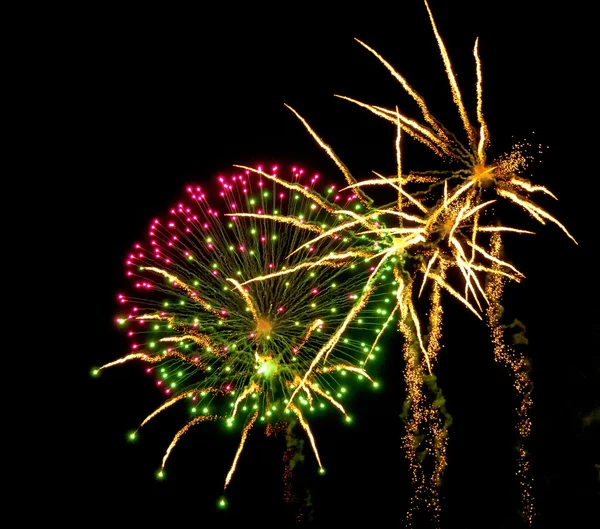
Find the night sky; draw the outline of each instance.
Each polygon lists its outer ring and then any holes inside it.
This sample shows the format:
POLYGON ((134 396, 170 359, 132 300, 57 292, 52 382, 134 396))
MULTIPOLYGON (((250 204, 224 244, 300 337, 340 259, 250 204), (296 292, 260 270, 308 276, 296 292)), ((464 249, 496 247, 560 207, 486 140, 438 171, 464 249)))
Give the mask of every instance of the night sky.
MULTIPOLYGON (((332 183, 343 183, 343 176, 283 103, 298 110, 358 178, 394 171, 394 127, 367 112, 332 96, 338 93, 421 117, 415 104, 374 57, 352 39, 356 36, 377 50, 405 76, 441 121, 460 135, 462 131, 425 8, 419 0, 405 0, 382 8, 372 1, 350 10, 297 3, 272 8, 221 3, 202 9, 161 12, 161 8, 79 14, 78 24, 56 38, 60 43, 56 69, 66 72, 63 92, 72 139, 64 153, 77 161, 77 182, 58 176, 55 188, 77 209, 66 224, 76 257, 70 289, 73 343, 68 345, 70 387, 57 409, 70 423, 59 451, 61 480, 44 491, 51 520, 82 527, 98 518, 150 527, 242 527, 242 523, 292 527, 296 511, 282 501, 283 438, 265 438, 257 427, 250 436, 227 495, 230 508, 219 512, 215 506, 240 437, 215 424, 198 425, 181 441, 167 463, 168 479, 159 483, 154 477, 167 445, 186 419, 182 411, 167 412, 147 427, 136 444, 127 443, 126 435, 164 399, 138 363, 108 370, 97 379, 89 377, 90 369, 127 354, 127 339, 115 328, 116 294, 126 287, 123 259, 132 244, 142 238, 151 219, 167 212, 189 183, 206 184, 235 164, 300 164, 332 183)), ((591 83, 592 45, 583 14, 544 2, 498 2, 480 11, 476 2, 432 0, 431 7, 453 63, 469 113, 474 118, 473 43, 479 36, 484 78, 484 110, 491 132, 490 158, 496 157, 520 139, 545 148, 527 176, 550 189, 560 198, 540 197, 538 202, 564 223, 580 244, 576 246, 555 225, 542 226, 515 207, 502 209, 508 224, 536 231, 537 236, 506 237, 508 257, 528 278, 507 288, 505 303, 507 321, 516 318, 526 324, 529 343, 522 351, 532 359, 534 387, 533 434, 530 442, 540 527, 587 527, 585 519, 598 504, 598 424, 585 419, 598 404, 599 364, 598 290, 592 253, 597 243, 596 221, 598 186, 596 93, 591 83)), ((443 527, 519 528, 515 443, 516 403, 507 371, 495 364, 486 326, 449 298, 438 375, 453 419, 443 494, 443 527)), ((316 527, 400 527, 410 494, 410 479, 399 444, 404 428, 399 416, 404 398, 400 339, 391 337, 375 371, 382 389, 355 393, 348 404, 355 421, 347 427, 334 413, 311 422, 327 474, 321 477, 309 447, 298 480, 299 493, 310 490, 316 527)), ((417 142, 404 138, 404 169, 430 169, 441 165, 417 142)))

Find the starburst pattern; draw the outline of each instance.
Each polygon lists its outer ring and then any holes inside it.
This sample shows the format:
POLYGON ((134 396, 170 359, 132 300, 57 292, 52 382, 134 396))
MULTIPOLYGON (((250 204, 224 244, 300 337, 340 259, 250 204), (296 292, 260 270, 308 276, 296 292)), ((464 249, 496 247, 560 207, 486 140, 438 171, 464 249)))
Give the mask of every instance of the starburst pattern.
POLYGON ((204 421, 223 419, 227 428, 241 427, 241 440, 225 480, 226 488, 233 476, 250 430, 257 425, 297 424, 305 431, 320 470, 324 470, 308 417, 332 407, 348 422, 352 421, 344 403, 353 386, 376 385, 363 366, 372 349, 372 342, 384 329, 390 297, 382 290, 365 303, 362 294, 371 267, 367 261, 369 241, 347 230, 347 237, 336 233, 336 226, 345 221, 331 212, 355 207, 356 195, 350 191, 340 194, 330 185, 321 196, 317 191, 319 174, 308 178, 300 168, 292 168, 287 179, 279 177, 277 165, 269 170, 247 168, 231 176, 219 178, 218 187, 224 211, 211 206, 203 187, 188 186, 185 199, 172 209, 166 219, 155 219, 150 225, 147 243, 136 244, 126 261, 127 275, 132 283, 132 293, 117 296, 125 311, 117 320, 131 339, 131 353, 96 369, 95 373, 131 360, 143 360, 168 400, 142 421, 140 428, 166 409, 184 402, 189 406, 191 418, 175 435, 163 458, 158 477, 164 476, 164 467, 173 448, 192 426, 204 421), (305 241, 318 238, 307 247, 305 241), (320 237, 330 231, 334 236, 320 237))

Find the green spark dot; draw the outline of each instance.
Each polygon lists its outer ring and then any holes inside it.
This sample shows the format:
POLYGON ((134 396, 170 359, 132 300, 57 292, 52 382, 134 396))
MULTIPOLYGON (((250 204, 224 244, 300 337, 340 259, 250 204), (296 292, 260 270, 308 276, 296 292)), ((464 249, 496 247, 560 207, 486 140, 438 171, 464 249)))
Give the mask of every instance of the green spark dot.
POLYGON ((227 507, 227 503, 225 498, 220 498, 218 502, 218 506, 220 509, 224 509, 227 507))
POLYGON ((162 479, 166 476, 165 475, 164 471, 160 470, 161 471, 157 472, 156 476, 158 479, 162 479))
POLYGON ((203 412, 204 414, 208 414, 209 410, 206 406, 204 409, 203 407, 203 412))
POLYGON ((319 470, 319 474, 324 475, 325 473, 325 469, 321 467, 319 470))
POLYGON ((100 370, 96 368, 95 368, 91 370, 91 375, 95 377, 98 376, 99 376, 100 370))

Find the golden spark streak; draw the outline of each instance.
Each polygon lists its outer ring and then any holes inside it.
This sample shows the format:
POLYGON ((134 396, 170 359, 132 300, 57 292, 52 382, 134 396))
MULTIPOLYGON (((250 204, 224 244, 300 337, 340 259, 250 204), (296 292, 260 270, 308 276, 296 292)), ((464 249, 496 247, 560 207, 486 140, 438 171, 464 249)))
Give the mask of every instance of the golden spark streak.
POLYGON ((435 221, 443 211, 463 193, 469 189, 473 184, 474 182, 471 180, 462 185, 448 200, 447 195, 446 186, 444 192, 444 202, 443 207, 439 207, 433 211, 428 219, 427 223, 431 227, 435 221))
POLYGON ((247 213, 227 213, 223 216, 234 217, 247 217, 261 219, 272 220, 283 223, 291 224, 298 228, 322 234, 324 230, 316 225, 303 222, 299 219, 293 217, 276 215, 247 213))
POLYGON ((299 408, 298 408, 291 403, 288 405, 290 408, 296 415, 301 425, 305 431, 310 441, 312 447, 320 469, 323 469, 321 462, 316 445, 315 439, 309 426, 307 422, 303 416, 299 408))
MULTIPOLYGON (((330 213, 335 214, 339 213, 339 209, 329 204, 316 195, 305 189, 303 186, 282 180, 277 177, 254 168, 241 165, 233 165, 235 167, 253 172, 262 176, 286 188, 297 192, 312 200, 324 209, 330 213)), ((254 215, 252 214, 244 214, 244 216, 254 215)), ((237 216, 241 216, 239 213, 237 216)))
MULTIPOLYGON (((428 354, 424 346, 422 339, 420 327, 420 323, 415 309, 413 304, 411 300, 409 302, 409 308, 410 312, 417 334, 419 345, 421 350, 425 357, 428 369, 430 376, 432 373, 431 366, 428 354)), ((412 289, 410 286, 409 295, 412 289)))
MULTIPOLYGON (((401 185, 397 186, 391 184, 406 198, 413 204, 419 208, 419 209, 425 213, 428 213, 428 209, 422 204, 403 189, 401 185)), ((373 171, 379 178, 383 179, 382 182, 389 180, 392 182, 391 179, 388 179, 378 173, 373 171)), ((397 181, 402 181, 401 175, 399 176, 397 181)), ((400 202, 398 207, 400 208, 400 202)))
POLYGON ((191 427, 200 422, 203 422, 209 420, 215 420, 217 416, 198 416, 189 421, 186 425, 177 432, 169 446, 166 451, 164 455, 160 469, 161 473, 164 470, 167 460, 172 450, 179 441, 180 439, 191 427))
MULTIPOLYGON (((367 364, 379 340, 383 334, 387 326, 392 319, 395 313, 399 308, 398 303, 396 305, 383 325, 372 344, 368 354, 367 355, 363 364, 363 368, 367 364)), ((371 380, 365 373, 364 375, 371 380)))
MULTIPOLYGON (((322 140, 310 126, 306 120, 294 109, 290 105, 285 104, 286 107, 291 110, 302 123, 316 142, 328 155, 334 162, 342 172, 347 182, 350 184, 356 183, 356 179, 351 174, 348 169, 338 156, 335 153, 331 147, 322 140)), ((356 195, 364 205, 368 206, 373 202, 370 198, 360 192, 356 195)))
POLYGON ((324 372, 328 372, 332 369, 340 370, 344 370, 357 373, 361 375, 370 381, 373 382, 372 378, 368 374, 364 369, 355 366, 343 364, 339 364, 332 366, 329 369, 325 368, 320 371, 324 372))
POLYGON ((526 277, 512 265, 495 257, 487 252, 479 246, 470 242, 470 241, 466 240, 467 244, 473 248, 478 252, 488 259, 496 263, 507 267, 511 269, 515 272, 522 277, 526 277))
POLYGON ((176 342, 178 343, 186 340, 190 340, 196 343, 205 347, 216 348, 207 336, 202 334, 185 334, 187 335, 164 337, 160 339, 159 338, 159 342, 176 342))
POLYGON ((462 221, 466 220, 467 218, 489 205, 497 201, 495 200, 490 200, 488 201, 483 203, 476 206, 470 210, 462 216, 462 221))
POLYGON ((131 360, 140 359, 145 361, 151 363, 159 362, 164 359, 164 355, 159 355, 152 357, 145 353, 132 353, 99 367, 96 371, 100 372, 99 371, 113 366, 122 364, 131 360))
POLYGON ((430 277, 431 277, 437 282, 453 296, 457 299, 473 312, 480 320, 482 319, 480 315, 474 307, 460 294, 455 290, 441 277, 434 273, 430 273, 430 277))
POLYGON ((304 336, 296 347, 298 351, 299 350, 303 347, 310 338, 312 334, 319 326, 323 325, 323 321, 320 319, 316 319, 313 323, 307 330, 306 334, 304 336))
POLYGON ((453 98, 458 110, 468 137, 470 146, 474 151, 476 144, 472 127, 470 123, 463 103, 462 98, 452 67, 448 54, 442 39, 437 29, 432 13, 426 0, 424 1, 440 52, 442 56, 446 72, 449 80, 453 98))
POLYGON ((468 208, 470 205, 471 196, 468 196, 466 201, 462 208, 460 210, 457 215, 454 223, 452 227, 448 236, 449 239, 452 239, 453 237, 454 232, 460 223, 462 219, 464 213, 468 208))
POLYGON ((227 281, 231 282, 235 287, 243 298, 255 321, 258 323, 260 318, 251 298, 238 281, 232 278, 227 278, 227 281))
POLYGON ((378 214, 388 214, 400 217, 404 219, 413 221, 422 224, 426 224, 426 221, 418 217, 411 215, 405 213, 400 211, 384 209, 378 210, 378 214))
POLYGON ((487 125, 484 119, 483 112, 482 68, 478 48, 478 37, 475 42, 474 51, 473 51, 475 59, 476 65, 477 83, 476 87, 477 95, 477 118, 480 125, 480 134, 479 143, 477 151, 478 159, 479 163, 483 165, 485 162, 485 151, 489 143, 489 133, 487 125))
POLYGON ((476 293, 471 283, 471 275, 473 274, 467 262, 464 261, 461 257, 457 255, 456 258, 456 263, 460 269, 463 276, 465 280, 465 299, 468 299, 468 292, 471 291, 479 309, 482 310, 482 308, 476 293))
POLYGON ((395 124, 400 120, 402 129, 414 139, 426 145, 431 150, 439 156, 443 158, 443 153, 455 159, 457 155, 451 151, 445 143, 440 141, 430 130, 422 126, 418 123, 397 112, 387 109, 366 104, 354 99, 336 94, 335 97, 348 101, 368 110, 374 114, 387 120, 395 124))
POLYGON ((478 231, 489 232, 500 232, 504 231, 511 232, 526 234, 535 234, 535 232, 524 230, 509 227, 497 226, 484 226, 478 228, 478 231))
POLYGON ((347 414, 341 403, 340 403, 330 395, 329 395, 324 391, 316 384, 309 381, 308 384, 310 388, 316 393, 323 397, 332 403, 335 407, 339 409, 344 416, 347 416, 347 414))
POLYGON ((543 186, 534 185, 527 181, 513 176, 509 182, 510 183, 526 190, 532 192, 540 191, 550 196, 556 200, 559 200, 553 193, 543 186))
POLYGON ((365 217, 354 221, 350 221, 330 229, 324 232, 317 237, 305 243, 295 250, 290 253, 286 258, 290 257, 304 248, 307 248, 323 238, 328 237, 338 232, 343 230, 348 229, 359 224, 363 224, 368 226, 372 226, 372 224, 368 223, 365 217))
POLYGON ((358 235, 375 233, 385 235, 403 234, 412 233, 425 233, 425 228, 381 228, 377 230, 373 230, 363 231, 358 235))
POLYGON ((138 316, 134 319, 139 320, 163 320, 172 322, 174 318, 171 316, 167 316, 155 313, 153 314, 146 314, 138 316))
POLYGON ((249 421, 245 426, 243 430, 240 442, 233 461, 230 469, 227 475, 225 480, 224 489, 228 486, 235 471, 237 464, 245 443, 248 433, 250 429, 253 425, 256 419, 258 414, 258 409, 253 415, 249 421))
POLYGON ((358 39, 354 39, 360 44, 373 54, 388 70, 397 81, 402 85, 405 90, 415 101, 419 107, 425 119, 442 139, 442 141, 438 140, 441 144, 447 140, 447 137, 444 131, 439 125, 431 113, 430 113, 424 100, 408 83, 387 61, 374 50, 358 39))
POLYGON ((179 279, 174 275, 166 271, 159 268, 153 267, 143 267, 144 272, 146 270, 153 272, 162 276, 174 282, 183 290, 189 295, 191 299, 200 305, 208 312, 219 314, 218 310, 210 306, 207 302, 200 298, 198 296, 197 292, 195 291, 189 286, 184 282, 179 279))
POLYGON ((420 297, 423 290, 430 270, 433 264, 437 258, 439 254, 439 249, 437 249, 433 256, 429 261, 427 265, 426 270, 424 274, 423 281, 421 287, 419 291, 418 297, 420 297))
MULTIPOLYGON (((331 267, 343 266, 343 263, 325 262, 329 259, 333 260, 337 258, 330 256, 331 257, 324 258, 317 262, 304 262, 290 268, 262 276, 256 276, 240 284, 243 285, 242 286, 253 282, 266 280, 294 273, 305 268, 311 268, 315 266, 333 266, 331 267)), ((371 254, 365 254, 366 257, 371 254)), ((346 255, 342 258, 348 257, 346 255)))
MULTIPOLYGON (((470 278, 472 277, 476 285, 487 303, 489 302, 482 288, 476 275, 472 270, 472 265, 468 261, 468 259, 464 250, 460 244, 459 241, 453 238, 451 242, 455 247, 458 251, 464 262, 462 262, 462 266, 464 266, 469 277, 465 276, 466 282, 466 288, 469 289, 470 288, 477 303, 481 311, 482 308, 478 300, 477 295, 473 289, 471 283, 470 278)), ((457 258, 457 262, 461 267, 461 259, 457 258)), ((465 300, 467 296, 465 292, 465 300)))
POLYGON ((182 394, 175 396, 171 398, 165 402, 158 408, 145 418, 138 427, 135 432, 139 431, 142 427, 159 414, 163 411, 184 398, 187 398, 189 395, 189 393, 182 393, 182 394))
POLYGON ((500 195, 508 198, 525 209, 535 217, 539 221, 543 224, 545 224, 541 217, 542 217, 554 223, 576 244, 578 244, 574 238, 561 223, 541 208, 511 192, 498 187, 497 191, 500 195))
POLYGON ((243 390, 243 391, 235 401, 233 411, 231 417, 235 417, 237 410, 239 404, 250 394, 256 391, 259 391, 259 387, 257 383, 252 383, 243 390))
MULTIPOLYGON (((299 390, 305 383, 310 376, 315 367, 323 357, 333 349, 339 340, 346 328, 350 323, 364 307, 375 287, 370 286, 365 289, 359 300, 348 313, 345 319, 337 330, 325 344, 321 348, 317 353, 314 358, 301 381, 300 385, 295 389, 290 397, 289 402, 286 408, 292 404, 293 399, 299 390)), ((373 272, 369 277, 366 285, 369 285, 373 276, 373 272)))
MULTIPOLYGON (((397 177, 398 181, 400 185, 398 191, 397 206, 400 211, 402 208, 402 175, 402 168, 401 145, 401 124, 398 116, 397 121, 397 130, 395 148, 396 155, 397 177)), ((396 105, 396 113, 399 114, 398 108, 396 105)))

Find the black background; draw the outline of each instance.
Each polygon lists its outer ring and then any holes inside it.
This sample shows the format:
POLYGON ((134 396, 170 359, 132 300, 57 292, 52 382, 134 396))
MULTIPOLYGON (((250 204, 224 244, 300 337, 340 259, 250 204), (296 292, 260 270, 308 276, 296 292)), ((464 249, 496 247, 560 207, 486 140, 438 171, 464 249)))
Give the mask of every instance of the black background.
MULTIPOLYGON (((380 52, 424 96, 434 114, 457 133, 461 129, 425 8, 419 0, 392 3, 371 2, 354 6, 293 3, 268 6, 222 3, 187 9, 148 7, 69 12, 50 30, 52 47, 39 49, 48 73, 45 103, 55 123, 69 132, 54 154, 65 159, 52 181, 52 193, 65 204, 58 216, 62 241, 73 254, 64 260, 67 332, 61 331, 56 390, 60 396, 48 428, 57 446, 49 456, 53 475, 61 478, 37 492, 48 503, 44 518, 78 527, 102 519, 112 524, 137 523, 149 526, 293 526, 294 512, 283 503, 281 474, 284 440, 251 434, 228 492, 229 509, 219 512, 215 505, 239 438, 217 425, 198 426, 179 443, 167 466, 168 479, 158 483, 154 476, 166 447, 185 418, 176 412, 157 419, 133 445, 124 438, 162 399, 139 365, 127 365, 89 379, 90 368, 126 354, 126 341, 113 324, 117 293, 125 284, 121 257, 143 235, 150 220, 168 210, 188 183, 206 183, 235 164, 299 163, 330 181, 341 182, 341 174, 283 103, 294 106, 333 148, 357 177, 394 170, 394 127, 332 95, 337 93, 400 110, 418 119, 418 108, 378 61, 352 39, 356 36, 380 52)), ((561 200, 540 197, 540 202, 565 224, 580 244, 576 246, 555 225, 542 226, 514 208, 509 210, 513 224, 536 230, 537 236, 508 242, 509 257, 528 277, 522 284, 509 287, 505 301, 507 316, 526 323, 535 388, 531 448, 539 527, 585 527, 598 498, 596 426, 585 427, 584 419, 597 404, 599 379, 596 264, 593 259, 598 192, 595 91, 592 82, 594 45, 585 14, 567 4, 506 1, 479 6, 479 2, 432 0, 431 7, 453 62, 468 110, 474 115, 473 43, 479 36, 484 78, 484 111, 492 134, 491 159, 521 139, 544 145, 544 155, 531 168, 531 179, 550 188, 561 200)), ((515 403, 508 374, 494 362, 485 326, 449 299, 444 344, 438 374, 455 422, 450 431, 449 466, 445 476, 443 527, 519 527, 514 445, 515 403)), ((403 392, 400 339, 390 341, 378 375, 383 384, 379 392, 356 394, 351 406, 356 421, 348 427, 333 416, 312 423, 327 473, 321 478, 307 445, 304 480, 312 492, 315 527, 400 526, 410 495, 409 477, 400 447, 403 392)), ((404 139, 404 169, 429 169, 435 162, 420 144, 404 139)))

